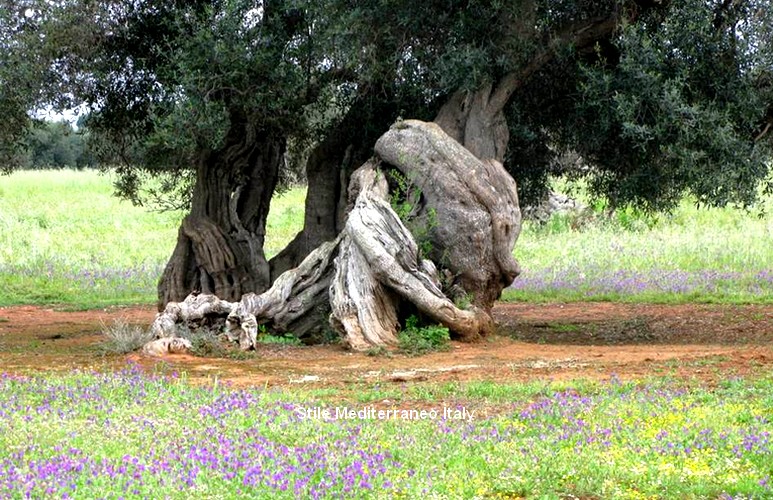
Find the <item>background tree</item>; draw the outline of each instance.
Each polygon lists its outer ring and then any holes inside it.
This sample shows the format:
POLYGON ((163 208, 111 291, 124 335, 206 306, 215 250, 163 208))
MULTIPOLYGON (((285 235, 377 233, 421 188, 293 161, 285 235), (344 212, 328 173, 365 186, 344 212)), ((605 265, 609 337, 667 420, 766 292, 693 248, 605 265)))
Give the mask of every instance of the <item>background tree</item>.
POLYGON ((76 131, 69 122, 62 121, 60 122, 40 122, 27 136, 22 163, 25 168, 39 169, 44 168, 74 168, 97 167, 96 159, 87 144, 87 131, 80 129, 76 131))

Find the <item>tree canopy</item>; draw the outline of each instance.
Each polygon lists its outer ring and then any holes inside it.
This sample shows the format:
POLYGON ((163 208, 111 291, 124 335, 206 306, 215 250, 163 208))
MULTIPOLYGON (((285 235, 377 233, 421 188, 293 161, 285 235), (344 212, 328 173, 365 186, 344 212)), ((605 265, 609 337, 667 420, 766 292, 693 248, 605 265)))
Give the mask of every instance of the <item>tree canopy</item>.
POLYGON ((448 1, 438 2, 326 0, 321 2, 236 0, 179 2, 154 1, 56 2, 10 0, 0 16, 2 106, 6 119, 1 127, 4 166, 13 165, 13 153, 28 128, 30 112, 45 105, 63 108, 85 102, 92 110, 89 126, 94 130, 104 160, 121 168, 120 194, 136 198, 143 173, 172 175, 169 190, 184 178, 183 192, 190 192, 190 173, 201 150, 219 148, 231 128, 246 120, 274 134, 292 137, 296 144, 321 141, 352 105, 390 111, 393 116, 427 118, 437 111, 445 98, 458 90, 472 90, 510 74, 522 75, 506 106, 511 141, 506 162, 527 201, 543 192, 549 174, 562 174, 561 155, 568 150, 580 154, 587 167, 571 173, 590 177, 594 193, 610 197, 616 204, 635 203, 648 208, 669 208, 688 190, 707 204, 753 201, 758 182, 767 176, 771 112, 771 12, 762 1, 689 0, 684 2, 568 1, 448 1), (581 30, 597 32, 583 40, 581 30))

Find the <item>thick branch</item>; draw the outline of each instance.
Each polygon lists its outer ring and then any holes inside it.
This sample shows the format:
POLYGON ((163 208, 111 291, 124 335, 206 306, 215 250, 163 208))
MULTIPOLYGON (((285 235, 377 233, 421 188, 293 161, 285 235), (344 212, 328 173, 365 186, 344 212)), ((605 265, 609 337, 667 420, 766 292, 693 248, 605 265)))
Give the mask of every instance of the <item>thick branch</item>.
POLYGON ((333 261, 340 243, 340 237, 335 240, 321 244, 299 266, 280 275, 275 281, 269 290, 259 295, 253 293, 244 295, 228 317, 227 324, 230 339, 239 340, 241 348, 247 349, 256 346, 258 324, 269 324, 274 331, 291 332, 299 337, 305 336, 312 330, 320 328, 320 320, 328 314, 328 293, 333 273, 333 261), (314 311, 320 307, 323 311, 314 311))
POLYGON ((224 316, 230 313, 237 304, 219 299, 213 295, 203 295, 190 295, 182 302, 171 302, 167 304, 165 310, 157 315, 155 320, 151 327, 151 331, 156 338, 178 337, 176 324, 181 323, 187 324, 200 322, 209 316, 224 316))
POLYGON ((609 16, 591 19, 569 25, 553 36, 551 40, 544 44, 544 49, 537 53, 525 67, 509 73, 499 81, 489 101, 489 108, 491 113, 503 110, 514 91, 518 89, 528 78, 553 60, 560 49, 569 46, 573 46, 579 50, 593 45, 599 40, 610 36, 616 29, 620 21, 620 15, 616 12, 609 16))
POLYGON ((439 111, 434 121, 450 136, 465 147, 480 160, 495 160, 502 164, 506 152, 509 136, 504 110, 511 96, 523 83, 553 60, 561 48, 572 45, 579 49, 591 46, 597 41, 610 36, 616 28, 621 18, 616 11, 608 16, 570 24, 542 44, 545 48, 535 54, 526 65, 507 74, 495 85, 488 83, 473 92, 459 91, 454 94, 439 111))
POLYGON ((754 142, 757 142, 764 138, 768 133, 773 125, 773 122, 768 121, 770 122, 767 122, 762 131, 755 137, 754 142))

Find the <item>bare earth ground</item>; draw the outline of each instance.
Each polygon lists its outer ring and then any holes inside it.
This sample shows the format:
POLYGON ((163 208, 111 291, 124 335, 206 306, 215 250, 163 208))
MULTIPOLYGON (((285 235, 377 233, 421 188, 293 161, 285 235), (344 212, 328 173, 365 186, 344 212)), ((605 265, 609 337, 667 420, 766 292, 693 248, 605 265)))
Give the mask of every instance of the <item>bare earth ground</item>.
POLYGON ((341 387, 347 384, 373 384, 382 382, 491 380, 501 382, 534 380, 607 379, 613 375, 625 380, 665 375, 711 383, 733 376, 760 376, 773 372, 773 306, 667 305, 600 303, 540 304, 499 304, 495 309, 500 334, 476 344, 453 343, 452 351, 411 358, 399 354, 375 356, 349 352, 336 345, 305 347, 267 345, 248 357, 202 358, 180 355, 159 360, 138 355, 105 355, 100 349, 102 327, 120 319, 147 327, 156 315, 151 307, 114 308, 80 313, 28 306, 0 308, 0 373, 26 374, 77 369, 100 370, 124 367, 131 360, 150 370, 186 372, 190 381, 208 383, 217 380, 238 386, 341 387))

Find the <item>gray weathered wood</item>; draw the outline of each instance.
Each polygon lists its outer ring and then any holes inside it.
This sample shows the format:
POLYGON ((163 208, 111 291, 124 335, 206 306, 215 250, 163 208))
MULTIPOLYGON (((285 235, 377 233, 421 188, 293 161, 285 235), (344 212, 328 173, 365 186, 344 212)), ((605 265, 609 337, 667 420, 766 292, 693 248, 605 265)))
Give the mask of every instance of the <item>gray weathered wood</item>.
POLYGON ((383 161, 399 169, 421 192, 425 200, 425 211, 432 210, 435 224, 430 233, 433 251, 430 257, 442 267, 451 271, 455 284, 461 287, 479 307, 489 310, 505 286, 509 286, 520 271, 512 251, 521 228, 521 219, 515 182, 496 160, 482 161, 450 137, 436 124, 410 120, 396 124, 376 142, 375 152, 383 161))

